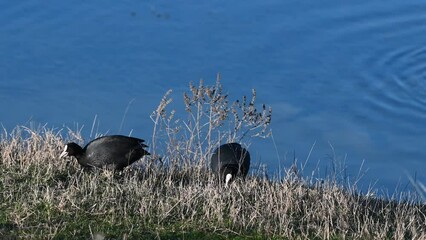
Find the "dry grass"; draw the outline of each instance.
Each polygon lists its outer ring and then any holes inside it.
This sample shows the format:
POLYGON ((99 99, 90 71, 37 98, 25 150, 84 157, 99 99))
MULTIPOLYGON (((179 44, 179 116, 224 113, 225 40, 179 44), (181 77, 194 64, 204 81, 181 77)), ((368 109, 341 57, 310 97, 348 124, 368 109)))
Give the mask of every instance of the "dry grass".
POLYGON ((153 112, 154 127, 151 152, 162 156, 161 162, 154 159, 144 159, 140 164, 144 170, 128 169, 119 175, 109 171, 81 172, 76 160, 69 162, 57 158, 65 142, 82 138, 78 132, 69 131, 65 140, 61 131, 44 128, 34 129, 19 127, 10 132, 4 131, 0 142, 0 239, 34 238, 39 239, 92 239, 191 238, 223 238, 328 239, 426 239, 426 205, 416 204, 413 197, 403 200, 382 200, 359 195, 353 190, 345 190, 334 181, 312 184, 288 171, 284 179, 272 181, 253 175, 244 181, 236 181, 228 189, 221 186, 207 168, 207 160, 213 148, 220 142, 231 140, 242 141, 252 136, 267 136, 270 119, 270 111, 263 107, 261 111, 256 110, 254 101, 255 95, 249 103, 243 101, 229 105, 218 81, 214 87, 191 86, 190 94, 185 95, 189 117, 187 121, 175 120, 173 113, 165 111, 171 99, 166 95, 157 110, 153 112))

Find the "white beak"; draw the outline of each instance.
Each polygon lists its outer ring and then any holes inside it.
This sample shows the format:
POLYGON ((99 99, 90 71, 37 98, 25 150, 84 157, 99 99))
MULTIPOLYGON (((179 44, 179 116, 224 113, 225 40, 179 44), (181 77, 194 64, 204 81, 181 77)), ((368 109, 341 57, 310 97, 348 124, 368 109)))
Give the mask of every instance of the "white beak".
POLYGON ((225 187, 227 187, 229 182, 232 178, 232 174, 227 174, 225 178, 225 187))

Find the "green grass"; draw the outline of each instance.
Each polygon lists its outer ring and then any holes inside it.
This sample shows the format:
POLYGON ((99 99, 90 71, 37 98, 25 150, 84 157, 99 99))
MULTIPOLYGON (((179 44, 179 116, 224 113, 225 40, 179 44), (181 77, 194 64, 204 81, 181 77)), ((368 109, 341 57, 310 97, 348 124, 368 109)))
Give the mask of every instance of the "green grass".
POLYGON ((103 170, 88 172, 81 171, 77 161, 57 158, 68 140, 81 140, 80 133, 71 131, 64 138, 61 130, 19 127, 9 132, 4 129, 0 143, 0 239, 426 239, 426 205, 420 203, 414 194, 386 200, 357 194, 356 186, 344 187, 331 178, 322 182, 311 183, 311 179, 302 177, 289 170, 282 179, 271 180, 264 177, 261 171, 243 181, 237 180, 227 188, 218 183, 215 176, 208 170, 208 160, 213 149, 226 140, 243 142, 253 136, 267 137, 271 113, 264 109, 259 111, 255 109, 255 91, 250 102, 244 99, 237 104, 229 105, 218 81, 215 86, 191 86, 191 94, 184 95, 189 117, 185 124, 174 119, 173 111, 165 111, 170 103, 167 93, 153 114, 154 128, 150 143, 152 158, 144 158, 134 167, 119 173, 103 170))

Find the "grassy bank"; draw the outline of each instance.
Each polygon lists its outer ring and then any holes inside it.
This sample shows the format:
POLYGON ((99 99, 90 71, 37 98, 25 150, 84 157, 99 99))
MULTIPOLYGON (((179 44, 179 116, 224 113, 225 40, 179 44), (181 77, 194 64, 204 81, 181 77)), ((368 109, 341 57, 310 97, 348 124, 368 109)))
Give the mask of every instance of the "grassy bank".
POLYGON ((134 239, 145 237, 196 239, 200 236, 219 239, 227 237, 236 238, 251 237, 260 238, 293 239, 297 238, 330 239, 425 239, 426 235, 425 215, 426 207, 405 201, 383 201, 358 195, 344 191, 332 181, 310 186, 304 181, 289 174, 281 181, 272 181, 256 177, 250 177, 244 182, 236 182, 226 189, 216 183, 215 179, 205 168, 153 167, 145 171, 128 170, 121 174, 115 174, 109 171, 101 171, 90 173, 80 171, 76 161, 69 162, 58 159, 58 154, 63 145, 63 140, 56 132, 48 130, 34 131, 29 129, 17 128, 8 138, 4 137, 1 142, 0 181, 0 239, 28 238, 87 239, 96 235, 119 239, 125 238, 134 239))
POLYGON ((218 142, 242 140, 255 136, 267 136, 270 114, 267 107, 255 108, 255 91, 251 99, 229 104, 226 96, 221 91, 219 82, 213 87, 192 86, 184 98, 189 118, 183 123, 175 120, 173 111, 165 111, 171 102, 167 93, 153 115, 154 129, 150 142, 153 159, 143 159, 138 165, 119 174, 108 171, 82 172, 76 161, 67 161, 58 157, 66 141, 72 140, 81 141, 81 135, 70 130, 65 137, 63 132, 44 128, 34 129, 19 127, 10 132, 4 131, 0 141, 0 239, 141 239, 148 238, 171 239, 223 239, 227 238, 278 239, 426 239, 426 206, 415 203, 412 197, 395 200, 382 200, 360 195, 352 188, 348 190, 331 180, 313 184, 289 170, 282 179, 272 181, 261 176, 261 172, 253 174, 244 181, 237 181, 225 189, 207 169, 208 158, 218 142), (161 161, 156 155, 162 155, 161 161))

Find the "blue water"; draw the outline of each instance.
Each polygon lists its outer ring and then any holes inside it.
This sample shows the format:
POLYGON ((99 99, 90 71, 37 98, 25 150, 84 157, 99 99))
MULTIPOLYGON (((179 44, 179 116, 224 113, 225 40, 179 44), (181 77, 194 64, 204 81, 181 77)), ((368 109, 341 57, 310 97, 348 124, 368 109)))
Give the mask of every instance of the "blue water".
POLYGON ((58 128, 84 126, 83 133, 89 136, 95 118, 97 132, 129 134, 148 139, 152 132, 152 122, 149 117, 166 91, 172 88, 174 101, 178 104, 189 83, 204 79, 206 83, 214 84, 218 71, 222 76, 222 83, 231 100, 250 94, 252 88, 257 89, 257 101, 273 107, 272 127, 274 139, 252 140, 250 149, 257 163, 266 163, 271 172, 292 166, 294 153, 299 163, 305 163, 304 174, 320 177, 332 171, 331 163, 334 158, 347 167, 343 174, 355 180, 359 172, 362 176, 359 187, 364 190, 371 186, 381 192, 410 189, 409 175, 425 184, 426 180, 426 18, 426 2, 418 0, 400 1, 340 1, 336 0, 314 1, 163 1, 21 1, 17 2, 0 0, 0 122, 8 129, 34 122, 58 128))

